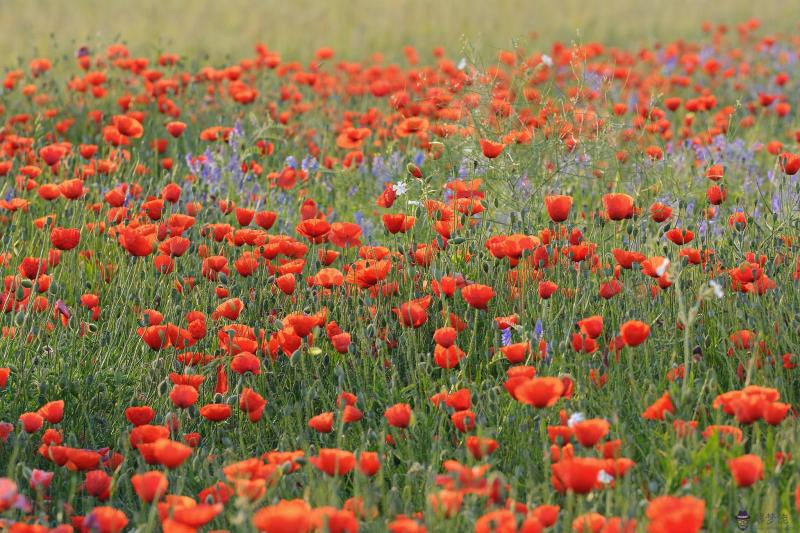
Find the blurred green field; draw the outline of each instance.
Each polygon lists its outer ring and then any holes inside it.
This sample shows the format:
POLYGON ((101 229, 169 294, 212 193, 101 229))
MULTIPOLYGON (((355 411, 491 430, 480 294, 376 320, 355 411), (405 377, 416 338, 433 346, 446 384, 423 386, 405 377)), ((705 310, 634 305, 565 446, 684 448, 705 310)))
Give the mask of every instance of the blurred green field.
POLYGON ((455 56, 466 38, 483 56, 511 45, 513 39, 526 44, 534 36, 543 47, 556 39, 632 44, 699 35, 701 21, 734 24, 755 16, 774 33, 794 32, 798 29, 797 3, 787 0, 725 0, 721 1, 699 0, 649 1, 639 0, 549 0, 439 0, 300 0, 296 1, 268 0, 183 1, 157 0, 3 0, 0 4, 0 51, 8 68, 22 57, 68 53, 81 44, 100 46, 118 40, 128 43, 134 52, 145 54, 167 50, 217 62, 251 53, 254 42, 261 41, 290 59, 305 59, 317 46, 333 46, 341 58, 361 58, 377 50, 393 58, 405 44, 413 44, 423 51, 442 44, 455 56))

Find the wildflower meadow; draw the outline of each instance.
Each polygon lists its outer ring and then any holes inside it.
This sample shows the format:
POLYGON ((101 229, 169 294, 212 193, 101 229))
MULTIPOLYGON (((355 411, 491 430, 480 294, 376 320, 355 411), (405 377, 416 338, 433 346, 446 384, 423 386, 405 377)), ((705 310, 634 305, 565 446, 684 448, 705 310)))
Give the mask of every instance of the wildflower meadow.
POLYGON ((373 532, 579 533, 800 531, 800 327, 800 120, 800 39, 750 18, 731 24, 699 21, 686 36, 639 46, 588 40, 517 40, 498 50, 401 45, 394 49, 315 47, 287 56, 265 39, 246 44, 247 53, 223 61, 111 42, 63 43, 59 52, 4 62, 0 99, 0 530, 16 533, 373 532))

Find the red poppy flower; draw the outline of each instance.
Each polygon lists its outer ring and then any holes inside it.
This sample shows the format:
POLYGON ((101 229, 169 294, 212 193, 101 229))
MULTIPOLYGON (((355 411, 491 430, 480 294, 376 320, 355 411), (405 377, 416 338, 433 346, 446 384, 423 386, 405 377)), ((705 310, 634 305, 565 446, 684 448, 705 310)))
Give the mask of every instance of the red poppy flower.
POLYGON ((402 403, 398 403, 390 407, 386 410, 384 415, 390 425, 402 429, 407 427, 410 423, 412 413, 410 405, 402 403))
POLYGON ((573 199, 571 196, 563 195, 551 195, 549 196, 545 196, 544 200, 546 209, 549 216, 553 222, 563 222, 569 217, 569 213, 573 203, 573 199))
POLYGON ((644 322, 632 320, 622 324, 620 331, 622 338, 627 346, 635 347, 643 343, 648 337, 650 333, 650 326, 644 322))
POLYGON ((125 413, 126 419, 135 426, 141 426, 150 423, 155 416, 155 410, 148 406, 134 406, 126 408, 125 413))
POLYGON ((131 477, 131 482, 138 497, 145 503, 151 503, 160 499, 166 494, 169 485, 167 477, 161 471, 151 471, 141 474, 136 474, 131 477))
POLYGON ((484 156, 490 159, 498 157, 502 152, 505 147, 503 143, 494 142, 483 138, 480 142, 481 149, 484 156))
POLYGON ((73 228, 66 228, 56 227, 51 230, 50 239, 52 245, 59 250, 70 250, 76 247, 80 241, 80 230, 73 228))
POLYGON ((705 515, 705 502, 701 499, 691 496, 680 497, 668 496, 660 496, 651 501, 646 511, 647 518, 651 521, 648 527, 648 533, 673 533, 677 531, 688 533, 698 533, 702 527, 705 515))
POLYGON ((300 235, 306 238, 313 243, 318 244, 326 241, 327 237, 331 230, 331 225, 326 221, 322 219, 316 219, 312 218, 301 221, 296 227, 296 232, 300 235))
POLYGON ((589 448, 594 446, 602 439, 606 436, 609 430, 609 422, 603 419, 588 419, 574 424, 572 428, 574 432, 575 436, 582 446, 589 448))
POLYGON ((257 529, 266 533, 278 533, 287 532, 306 533, 310 531, 312 527, 311 514, 311 507, 303 500, 297 499, 295 500, 282 500, 278 503, 274 505, 262 508, 253 515, 252 522, 257 529))
POLYGON ((171 121, 166 124, 166 130, 172 137, 177 138, 182 135, 186 128, 186 124, 182 122, 178 121, 171 121))
POLYGON ((381 467, 377 452, 365 452, 360 453, 358 467, 360 472, 367 476, 374 476, 381 467))
POLYGON ((475 436, 471 436, 466 438, 466 446, 470 453, 476 460, 480 460, 496 451, 499 446, 498 442, 496 440, 489 438, 475 436))
POLYGON ((231 416, 232 412, 230 405, 226 404, 207 404, 200 408, 199 412, 202 417, 213 422, 219 422, 225 420, 231 416))
POLYGON ((752 454, 748 454, 729 460, 728 465, 731 472, 738 487, 748 487, 754 484, 759 480, 763 479, 764 475, 764 464, 760 457, 752 454))
POLYGON ((97 529, 102 533, 120 533, 128 523, 126 515, 121 511, 112 507, 106 506, 97 506, 84 518, 84 523, 95 524, 97 529))
POLYGON ((642 415, 643 418, 650 420, 664 420, 665 413, 675 413, 675 408, 668 392, 665 392, 660 398, 646 409, 642 415))
POLYGON ((425 307, 420 303, 416 301, 403 303, 399 308, 393 308, 392 310, 397 316, 401 324, 405 327, 419 328, 420 327, 427 322, 427 312, 425 307))
POLYGON ((451 420, 458 431, 463 432, 471 431, 475 427, 476 421, 476 415, 470 410, 464 410, 462 411, 457 411, 451 415, 451 420))
POLYGON ((552 465, 552 481, 555 488, 560 492, 564 492, 570 490, 578 494, 586 494, 590 492, 594 489, 600 487, 600 483, 597 478, 604 469, 605 465, 604 460, 593 458, 575 458, 558 461, 552 465))
POLYGON ((608 218, 615 221, 623 220, 632 217, 634 212, 633 203, 633 198, 626 194, 620 193, 605 194, 602 199, 608 218))
POLYGON ((549 407, 555 404, 561 397, 564 391, 564 385, 561 379, 551 377, 536 377, 523 380, 514 390, 514 396, 521 402, 539 408, 549 407))
POLYGON ((309 457, 309 462, 326 474, 330 476, 341 476, 351 472, 356 465, 356 458, 351 452, 343 450, 322 448, 319 452, 319 455, 315 457, 309 457))
POLYGON ((462 288, 461 292, 462 296, 468 305, 474 308, 485 310, 489 301, 495 296, 495 292, 492 287, 479 284, 472 284, 462 288))
POLYGON ((43 418, 40 414, 32 412, 24 413, 18 417, 22 425, 23 429, 26 433, 34 433, 38 431, 42 426, 44 422, 43 418))
POLYGON ((62 421, 64 414, 64 400, 58 400, 49 402, 42 406, 37 412, 40 415, 48 422, 51 424, 57 424, 62 421))
POLYGON ((453 345, 446 347, 436 344, 434 351, 434 362, 441 368, 448 369, 453 368, 459 364, 459 362, 467 355, 457 346, 453 345))
POLYGON ((325 412, 310 418, 308 422, 308 426, 317 431, 321 433, 329 433, 332 431, 334 416, 332 412, 325 412))
POLYGON ((199 394, 196 388, 189 385, 179 384, 174 386, 169 395, 170 399, 177 408, 187 408, 193 405, 197 401, 199 394))

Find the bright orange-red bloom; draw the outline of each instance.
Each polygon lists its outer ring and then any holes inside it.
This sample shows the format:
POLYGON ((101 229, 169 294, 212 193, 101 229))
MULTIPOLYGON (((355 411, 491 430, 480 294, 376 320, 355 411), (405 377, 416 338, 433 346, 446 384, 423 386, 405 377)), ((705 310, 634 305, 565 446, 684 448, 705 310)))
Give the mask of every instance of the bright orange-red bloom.
POLYGON ((607 523, 606 517, 596 512, 589 512, 578 516, 572 521, 571 528, 574 533, 585 533, 590 532, 595 533, 599 533, 603 530, 607 523))
POLYGON ((134 406, 126 408, 125 413, 126 419, 135 426, 139 426, 149 424, 155 416, 155 410, 148 406, 134 406))
POLYGON ((84 519, 84 524, 88 523, 95 524, 95 527, 99 533, 118 533, 122 531, 128 523, 128 519, 123 512, 112 507, 104 506, 100 506, 93 509, 84 519))
POLYGON ((403 326, 407 327, 418 328, 427 322, 427 311, 425 306, 416 301, 403 303, 399 308, 392 308, 393 312, 397 315, 398 319, 403 326))
POLYGON ((140 122, 130 116, 124 115, 115 115, 112 119, 114 125, 119 132, 126 137, 135 138, 141 138, 144 132, 144 128, 140 122))
POLYGON ((476 420, 475 412, 474 414, 471 410, 464 410, 456 412, 451 415, 451 420, 458 431, 462 432, 462 433, 470 431, 475 428, 476 420))
POLYGON ((261 395, 252 389, 247 387, 244 387, 240 395, 239 402, 240 409, 248 413, 249 420, 252 422, 256 422, 261 419, 264 410, 267 402, 261 395))
POLYGON ((325 412, 310 418, 308 422, 308 426, 321 433, 330 433, 332 430, 334 419, 334 414, 331 412, 325 412))
POLYGON ((500 347, 500 351, 503 355, 510 363, 515 364, 523 362, 527 358, 530 353, 530 343, 526 342, 522 342, 520 343, 514 343, 506 346, 500 347))
POLYGON ((690 242, 694 239, 694 234, 692 231, 676 228, 672 228, 665 234, 668 239, 672 242, 677 245, 682 245, 686 244, 690 242))
POLYGON ((578 441, 583 446, 589 448, 594 446, 607 435, 610 425, 605 419, 588 419, 574 424, 572 428, 578 441))
POLYGON ((640 321, 632 320, 622 324, 620 331, 622 338, 627 346, 635 347, 643 343, 648 337, 650 333, 650 326, 640 321))
POLYGON ((64 400, 57 400, 46 403, 36 412, 40 415, 50 424, 57 424, 62 421, 64 414, 64 400))
POLYGON ((231 416, 232 412, 230 405, 226 404, 207 404, 200 408, 199 412, 202 417, 213 422, 219 422, 225 420, 231 416))
POLYGON ((494 142, 490 140, 486 139, 482 139, 480 142, 481 149, 484 156, 490 159, 498 157, 502 152, 505 147, 503 143, 494 142))
POLYGON ((706 170, 705 177, 713 181, 717 181, 721 180, 724 176, 724 167, 720 164, 715 164, 717 165, 712 165, 706 170))
POLYGON ((236 320, 244 308, 244 304, 240 298, 232 298, 227 300, 226 300, 217 306, 215 310, 212 314, 212 319, 217 320, 224 318, 231 320, 236 320))
POLYGON ((461 292, 462 296, 469 306, 473 307, 473 308, 485 310, 487 307, 488 303, 495 295, 495 291, 489 286, 478 284, 472 284, 462 288, 461 292))
POLYGON ((193 405, 197 401, 199 394, 196 388, 189 385, 180 384, 174 386, 169 395, 170 399, 177 408, 187 408, 193 405))
POLYGON ((594 458, 575 458, 558 461, 552 465, 552 482, 554 487, 561 492, 569 490, 573 491, 579 494, 586 494, 601 486, 598 477, 605 467, 605 461, 594 458))
POLYGON ((561 397, 564 391, 564 385, 561 379, 550 377, 533 377, 535 378, 525 380, 514 389, 514 396, 521 402, 539 408, 543 408, 553 406, 561 397))
POLYGON ((73 228, 66 228, 56 227, 51 230, 50 239, 52 245, 59 250, 70 250, 76 247, 80 241, 80 230, 73 228))
POLYGON ((131 482, 137 495, 143 502, 150 503, 159 500, 162 496, 166 494, 168 487, 168 479, 161 471, 150 471, 142 474, 136 474, 131 477, 131 482))
POLYGON ((365 452, 360 453, 358 464, 359 471, 366 476, 373 476, 377 473, 381 465, 377 452, 365 452))
POLYGON ((633 198, 626 194, 620 193, 613 193, 611 194, 607 194, 602 197, 602 201, 609 219, 616 221, 627 219, 632 217, 634 212, 633 203, 633 198))
POLYGON ((577 324, 581 332, 588 336, 589 338, 594 339, 598 338, 602 334, 603 324, 603 317, 599 315, 595 315, 579 320, 577 324))
POLYGON ((318 244, 326 241, 331 229, 331 225, 326 221, 322 219, 306 219, 299 223, 296 228, 296 232, 310 241, 310 242, 318 244))
POLYGON ((40 414, 33 412, 24 413, 18 417, 22 425, 23 430, 27 433, 34 433, 40 430, 44 422, 44 418, 40 414))
POLYGON ((653 203, 650 208, 650 214, 653 221, 660 223, 665 221, 669 219, 672 215, 673 211, 671 207, 659 202, 653 203))
POLYGON ((402 403, 399 403, 387 408, 384 415, 390 426, 401 428, 406 428, 410 424, 412 411, 410 405, 402 403))
POLYGON ((573 199, 571 196, 563 195, 551 195, 544 198, 545 205, 548 215, 553 222, 563 222, 569 217, 569 213, 573 203, 573 199))
POLYGON ((323 472, 330 476, 338 476, 345 475, 354 469, 356 462, 355 456, 350 452, 346 450, 321 448, 317 457, 309 457, 309 462, 323 472))
POLYGON ((278 504, 262 508, 253 515, 252 522, 257 530, 267 533, 286 533, 290 532, 303 533, 310 531, 312 526, 311 509, 309 505, 303 500, 298 499, 294 500, 281 500, 278 504))
POLYGON ((667 496, 661 496, 652 500, 647 508, 646 515, 650 522, 647 529, 647 533, 674 533, 678 531, 685 533, 698 533, 701 529, 704 521, 705 511, 705 502, 701 499, 690 496, 681 497, 667 496))
POLYGON ((726 425, 710 425, 705 428, 702 434, 704 438, 709 439, 716 435, 723 444, 726 437, 736 443, 740 443, 743 438, 743 431, 737 427, 726 425))
POLYGON ((157 462, 162 465, 170 469, 178 468, 192 453, 192 448, 182 443, 165 438, 155 440, 152 451, 157 462))
POLYGON ((172 137, 177 138, 181 136, 186 128, 186 124, 182 122, 178 121, 173 121, 166 124, 166 129, 172 137))
POLYGON ((413 227, 416 221, 416 218, 412 216, 408 216, 404 214, 386 214, 381 217, 385 228, 390 234, 405 233, 413 227))
POLYGON ((650 420, 664 420, 665 413, 675 413, 675 408, 668 392, 665 392, 660 398, 646 409, 642 415, 643 418, 650 420))
POLYGON ((760 457, 752 454, 748 454, 729 460, 728 465, 731 472, 738 487, 748 487, 754 484, 759 480, 763 479, 764 475, 764 464, 760 457))
POLYGON ((495 452, 499 446, 498 442, 496 440, 489 438, 475 436, 471 436, 466 438, 466 446, 470 453, 476 460, 480 460, 485 457, 495 452))
POLYGON ((441 368, 448 369, 456 367, 459 363, 466 355, 458 346, 452 345, 447 347, 437 344, 434 349, 434 363, 441 368))

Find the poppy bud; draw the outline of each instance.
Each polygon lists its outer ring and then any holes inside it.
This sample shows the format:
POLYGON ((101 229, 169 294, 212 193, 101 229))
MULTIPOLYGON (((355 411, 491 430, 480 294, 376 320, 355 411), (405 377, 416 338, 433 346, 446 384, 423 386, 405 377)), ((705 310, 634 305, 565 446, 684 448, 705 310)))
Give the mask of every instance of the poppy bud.
POLYGON ((413 163, 409 162, 406 168, 409 173, 409 174, 418 179, 423 179, 424 175, 419 167, 413 163))

